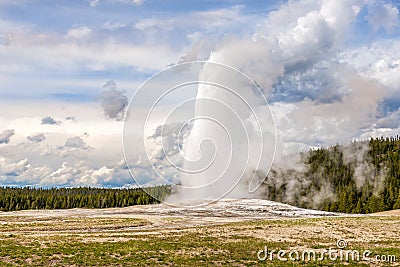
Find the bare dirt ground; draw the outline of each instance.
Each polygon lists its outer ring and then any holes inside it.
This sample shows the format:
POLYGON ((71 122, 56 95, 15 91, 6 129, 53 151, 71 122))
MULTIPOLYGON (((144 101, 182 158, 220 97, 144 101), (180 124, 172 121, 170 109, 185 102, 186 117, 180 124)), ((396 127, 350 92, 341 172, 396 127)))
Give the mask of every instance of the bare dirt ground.
POLYGON ((400 216, 400 209, 396 209, 398 210, 384 211, 386 212, 380 212, 372 214, 369 215, 374 216, 400 216))

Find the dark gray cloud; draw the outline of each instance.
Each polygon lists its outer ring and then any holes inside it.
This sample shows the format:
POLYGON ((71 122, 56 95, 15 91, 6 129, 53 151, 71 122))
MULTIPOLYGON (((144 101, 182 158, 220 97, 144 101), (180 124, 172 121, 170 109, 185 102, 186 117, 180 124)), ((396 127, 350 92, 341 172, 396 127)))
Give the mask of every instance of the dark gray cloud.
POLYGON ((36 134, 38 135, 27 136, 27 139, 32 142, 38 143, 44 141, 46 138, 44 134, 36 134))
POLYGON ((71 120, 73 122, 77 122, 75 118, 76 117, 70 116, 69 116, 64 119, 69 120, 71 120))
POLYGON ((46 125, 57 125, 61 124, 61 122, 56 120, 52 117, 48 116, 45 117, 41 119, 41 124, 46 125))
POLYGON ((75 148, 79 149, 88 150, 93 149, 89 146, 88 146, 82 138, 78 136, 77 136, 66 139, 65 147, 71 148, 75 148))
POLYGON ((105 116, 110 119, 114 119, 118 121, 122 120, 124 117, 125 110, 128 104, 128 100, 123 91, 118 90, 116 83, 111 80, 106 82, 103 86, 104 89, 107 89, 101 94, 100 99, 101 105, 103 108, 105 116))
POLYGON ((15 130, 13 129, 9 129, 11 130, 6 130, 1 133, 0 134, 0 144, 8 144, 10 142, 10 138, 15 134, 15 130))

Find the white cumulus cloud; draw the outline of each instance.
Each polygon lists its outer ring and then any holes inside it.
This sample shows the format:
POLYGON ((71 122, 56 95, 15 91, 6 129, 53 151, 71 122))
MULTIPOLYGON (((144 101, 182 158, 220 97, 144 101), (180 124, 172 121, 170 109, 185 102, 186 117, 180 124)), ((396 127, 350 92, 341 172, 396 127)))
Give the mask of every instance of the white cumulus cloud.
POLYGON ((77 26, 72 28, 67 31, 66 37, 69 38, 79 39, 84 38, 88 36, 89 36, 92 31, 89 27, 82 25, 84 26, 77 26))

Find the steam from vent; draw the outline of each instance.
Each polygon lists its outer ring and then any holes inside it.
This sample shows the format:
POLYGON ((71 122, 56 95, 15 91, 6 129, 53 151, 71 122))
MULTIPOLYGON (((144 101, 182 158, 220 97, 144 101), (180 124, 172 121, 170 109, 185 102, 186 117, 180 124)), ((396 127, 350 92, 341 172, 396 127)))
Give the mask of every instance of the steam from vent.
POLYGON ((285 157, 285 160, 291 162, 291 164, 280 164, 279 162, 275 164, 266 179, 262 188, 264 198, 297 206, 315 209, 327 209, 328 205, 339 201, 339 196, 342 192, 337 189, 341 186, 339 182, 344 176, 348 180, 345 185, 350 187, 352 191, 367 195, 371 193, 377 198, 385 186, 385 180, 388 174, 388 170, 386 166, 382 166, 378 171, 369 154, 371 148, 368 141, 358 141, 343 145, 338 145, 328 148, 324 148, 322 153, 319 153, 320 158, 318 164, 316 164, 316 151, 312 149, 308 151, 285 157), (345 173, 340 174, 340 170, 346 169, 345 173))
MULTIPOLYGON (((247 77, 230 67, 213 63, 205 63, 199 77, 199 81, 195 103, 195 109, 193 119, 193 127, 188 137, 185 141, 183 155, 185 159, 182 169, 178 176, 181 184, 177 195, 170 198, 170 200, 205 199, 215 200, 224 197, 254 197, 254 193, 261 183, 258 170, 268 171, 273 161, 275 145, 275 130, 272 116, 261 90, 247 77)), ((211 55, 209 62, 213 62, 215 55, 211 55)))
MULTIPOLYGON (((273 161, 275 146, 275 128, 271 112, 261 89, 248 77, 236 69, 226 65, 214 63, 212 56, 209 61, 185 63, 171 67, 156 75, 142 86, 132 100, 128 108, 124 131, 124 146, 125 158, 130 170, 139 166, 152 166, 149 176, 154 178, 154 182, 171 184, 177 193, 166 201, 174 204, 183 200, 202 200, 202 203, 226 197, 254 197, 273 161), (138 142, 134 142, 133 137, 138 129, 143 129, 143 135, 137 137, 138 142), (196 94, 187 94, 192 91, 196 94), (138 147, 137 143, 144 145, 138 147)), ((134 177, 137 183, 138 178, 134 177)))
POLYGON ((222 88, 214 85, 199 83, 197 90, 193 126, 190 134, 184 144, 184 157, 188 160, 183 163, 183 169, 188 170, 178 175, 178 179, 182 186, 178 188, 177 194, 169 198, 170 202, 191 199, 210 199, 215 200, 222 197, 237 198, 250 197, 254 198, 260 196, 260 191, 256 191, 267 176, 275 156, 275 129, 274 120, 266 100, 272 91, 272 86, 276 78, 283 73, 282 69, 269 53, 268 44, 263 40, 256 41, 230 38, 223 41, 220 48, 211 54, 199 76, 199 81, 205 81, 223 85, 228 88, 222 88), (215 66, 221 66, 214 63, 222 63, 230 66, 225 69, 215 66), (231 72, 232 68, 243 71, 243 73, 231 72))

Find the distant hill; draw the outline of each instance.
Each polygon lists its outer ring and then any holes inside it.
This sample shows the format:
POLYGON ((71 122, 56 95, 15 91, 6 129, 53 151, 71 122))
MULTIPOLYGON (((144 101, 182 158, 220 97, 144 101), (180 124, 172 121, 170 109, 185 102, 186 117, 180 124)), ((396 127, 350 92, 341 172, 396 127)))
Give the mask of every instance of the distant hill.
POLYGON ((293 164, 292 168, 275 168, 268 175, 263 185, 263 194, 266 199, 282 202, 305 208, 311 208, 328 211, 350 213, 370 213, 391 210, 400 208, 400 138, 398 137, 372 139, 368 141, 353 142, 347 146, 337 145, 327 148, 316 149, 301 153, 299 162, 293 164))

